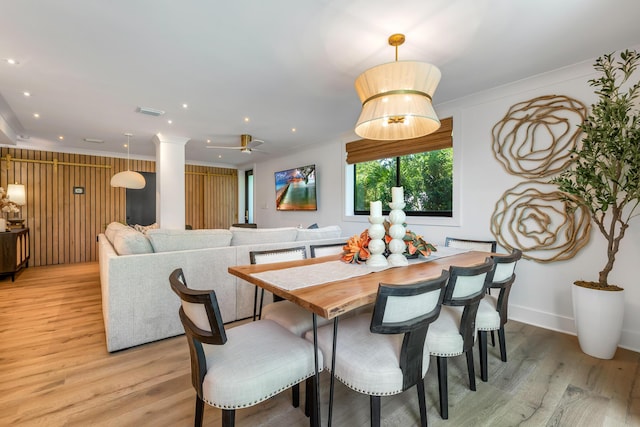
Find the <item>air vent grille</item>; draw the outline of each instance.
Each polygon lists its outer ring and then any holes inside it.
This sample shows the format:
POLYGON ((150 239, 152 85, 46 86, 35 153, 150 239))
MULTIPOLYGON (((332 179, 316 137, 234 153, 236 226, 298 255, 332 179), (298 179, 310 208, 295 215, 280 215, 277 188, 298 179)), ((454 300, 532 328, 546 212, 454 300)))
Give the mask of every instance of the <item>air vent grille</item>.
POLYGON ((135 110, 140 113, 157 117, 165 114, 165 111, 160 110, 146 107, 139 107, 135 110))

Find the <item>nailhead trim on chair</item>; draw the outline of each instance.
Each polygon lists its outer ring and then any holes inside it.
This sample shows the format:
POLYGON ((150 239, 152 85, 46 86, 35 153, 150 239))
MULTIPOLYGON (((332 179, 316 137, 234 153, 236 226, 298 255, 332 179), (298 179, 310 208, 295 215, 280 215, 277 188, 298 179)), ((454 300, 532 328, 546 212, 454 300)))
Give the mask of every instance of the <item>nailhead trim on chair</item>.
POLYGON ((273 392, 268 395, 249 403, 242 405, 232 405, 234 406, 226 405, 221 405, 211 401, 203 399, 206 403, 214 407, 222 409, 238 409, 250 407, 268 399, 290 388, 295 385, 300 383, 305 380, 315 375, 314 371, 308 375, 280 388, 279 390, 273 392))
POLYGON ((462 350, 461 352, 451 353, 431 353, 432 356, 445 357, 453 357, 464 354, 464 353, 462 350))

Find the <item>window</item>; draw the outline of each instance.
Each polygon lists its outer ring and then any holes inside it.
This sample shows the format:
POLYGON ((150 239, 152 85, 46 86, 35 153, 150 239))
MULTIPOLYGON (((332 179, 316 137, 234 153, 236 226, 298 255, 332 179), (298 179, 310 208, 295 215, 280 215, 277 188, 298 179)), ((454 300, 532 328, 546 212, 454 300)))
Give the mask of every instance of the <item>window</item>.
POLYGON ((369 215, 369 202, 377 200, 382 201, 383 209, 388 213, 388 204, 391 198, 391 187, 403 186, 406 205, 404 210, 407 215, 453 218, 453 151, 452 136, 453 118, 441 119, 441 128, 432 134, 411 140, 395 141, 382 141, 362 140, 346 143, 347 163, 353 164, 353 214, 358 215, 369 215))
POLYGON ((377 200, 381 200, 386 212, 391 198, 390 188, 396 186, 403 186, 406 205, 404 211, 408 215, 452 217, 452 188, 453 152, 452 148, 438 150, 358 163, 354 164, 354 213, 362 215, 369 214, 369 202, 377 200))

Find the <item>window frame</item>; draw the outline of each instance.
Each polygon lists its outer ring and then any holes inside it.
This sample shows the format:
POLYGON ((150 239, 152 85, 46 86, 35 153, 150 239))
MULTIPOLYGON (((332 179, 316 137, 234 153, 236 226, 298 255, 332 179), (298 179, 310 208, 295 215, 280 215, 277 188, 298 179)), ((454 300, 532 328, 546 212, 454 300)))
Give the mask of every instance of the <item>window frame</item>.
MULTIPOLYGON (((463 202, 461 197, 461 193, 463 174, 463 150, 459 143, 456 143, 457 139, 453 138, 452 142, 453 152, 452 217, 430 216, 407 216, 406 220, 407 224, 423 226, 448 227, 458 227, 462 226, 462 219, 461 215, 463 202)), ((342 201, 343 205, 342 210, 342 220, 345 224, 354 223, 355 227, 359 228, 368 224, 368 215, 356 215, 354 211, 354 195, 355 169, 354 165, 346 162, 347 145, 349 141, 345 139, 342 145, 342 150, 345 161, 344 166, 341 170, 342 176, 342 201)), ((453 133, 462 128, 463 120, 459 111, 452 112, 439 112, 441 116, 451 116, 454 122, 453 133)))
MULTIPOLYGON (((453 218, 453 175, 452 177, 452 210, 444 212, 440 211, 414 211, 404 210, 406 216, 424 217, 453 218)), ((402 156, 395 156, 395 173, 396 181, 394 186, 398 187, 402 186, 401 165, 401 159, 410 155, 406 155, 402 156)), ((354 215, 370 215, 370 210, 355 210, 356 202, 356 192, 353 190, 353 197, 354 215)), ((355 190, 357 176, 356 171, 356 166, 360 163, 353 163, 353 179, 352 186, 355 190)), ((384 205, 382 211, 383 215, 389 215, 390 209, 384 205)), ((452 163, 452 176, 453 174, 453 165, 452 163)), ((422 153, 413 153, 417 155, 422 153)), ((440 150, 432 150, 436 152, 440 150)), ((453 163, 455 159, 451 159, 453 163)))

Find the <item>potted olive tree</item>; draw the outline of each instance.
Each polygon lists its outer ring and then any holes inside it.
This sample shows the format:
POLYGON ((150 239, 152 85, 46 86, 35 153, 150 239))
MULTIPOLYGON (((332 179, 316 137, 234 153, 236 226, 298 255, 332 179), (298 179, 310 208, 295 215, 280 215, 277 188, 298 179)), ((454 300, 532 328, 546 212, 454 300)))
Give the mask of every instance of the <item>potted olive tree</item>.
POLYGON ((586 353, 596 357, 608 359, 613 357, 621 336, 624 304, 624 288, 608 283, 609 274, 612 270, 621 242, 633 218, 637 215, 640 202, 640 120, 637 101, 640 91, 640 81, 631 81, 640 59, 638 52, 626 50, 617 57, 612 54, 603 55, 593 64, 600 76, 588 81, 598 97, 586 119, 580 126, 584 134, 581 145, 572 150, 574 161, 568 169, 552 180, 562 191, 576 196, 580 203, 589 209, 593 221, 607 243, 605 263, 596 281, 576 281, 572 289, 575 322, 581 349, 586 353), (603 327, 612 327, 616 331, 602 331, 603 327), (595 334, 592 341, 587 334, 595 334))

